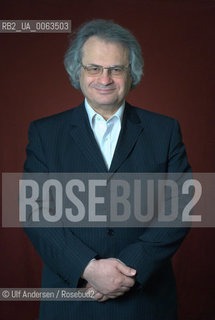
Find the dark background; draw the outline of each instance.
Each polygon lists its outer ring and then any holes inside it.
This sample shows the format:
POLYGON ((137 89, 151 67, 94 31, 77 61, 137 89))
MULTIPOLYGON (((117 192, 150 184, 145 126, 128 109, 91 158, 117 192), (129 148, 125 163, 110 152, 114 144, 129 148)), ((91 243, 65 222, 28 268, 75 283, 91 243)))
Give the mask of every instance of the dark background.
MULTIPOLYGON (((215 44, 214 40, 215 22, 215 1, 177 1, 111 0, 107 1, 93 0, 56 0, 20 1, 3 0, 0 4, 0 19, 72 19, 73 29, 78 27, 81 23, 96 18, 112 19, 129 29, 135 34, 141 45, 145 62, 144 77, 139 86, 128 97, 128 102, 143 108, 177 118, 180 122, 190 162, 195 172, 215 172, 215 149, 214 74, 215 44)), ((63 57, 68 44, 68 34, 0 34, 0 59, 1 69, 0 73, 1 89, 1 134, 2 150, 0 159, 2 172, 21 172, 24 160, 28 126, 32 120, 68 109, 79 104, 83 99, 80 93, 71 86, 63 66, 63 57)), ((193 229, 173 259, 178 288, 180 320, 215 320, 214 304, 215 298, 215 266, 214 251, 215 233, 213 229, 193 229)), ((7 228, 1 229, 0 240, 1 260, 0 281, 1 287, 40 287, 42 263, 23 231, 19 229, 7 228)), ((22 319, 31 320, 36 319, 38 312, 38 302, 1 302, 0 320, 22 319)))

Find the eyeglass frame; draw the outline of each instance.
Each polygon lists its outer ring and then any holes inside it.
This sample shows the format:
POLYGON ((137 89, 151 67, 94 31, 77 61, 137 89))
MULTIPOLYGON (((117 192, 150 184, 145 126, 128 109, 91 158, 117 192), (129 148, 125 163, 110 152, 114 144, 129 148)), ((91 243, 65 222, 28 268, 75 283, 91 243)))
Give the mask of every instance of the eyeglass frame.
POLYGON ((101 72, 97 74, 93 75, 90 76, 101 76, 103 73, 104 69, 107 69, 109 75, 113 76, 115 75, 112 75, 111 70, 118 67, 123 69, 122 70, 123 72, 128 70, 130 67, 130 63, 127 67, 123 65, 116 65, 108 67, 105 67, 100 65, 92 64, 86 65, 86 66, 81 63, 81 67, 82 66, 84 70, 88 72, 87 67, 93 66, 98 67, 102 68, 101 69, 101 72))

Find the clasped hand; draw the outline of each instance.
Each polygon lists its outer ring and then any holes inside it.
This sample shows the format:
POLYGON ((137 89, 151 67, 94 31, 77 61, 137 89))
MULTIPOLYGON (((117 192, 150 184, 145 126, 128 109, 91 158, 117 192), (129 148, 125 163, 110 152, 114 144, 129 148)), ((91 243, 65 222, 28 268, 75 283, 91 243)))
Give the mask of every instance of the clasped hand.
POLYGON ((94 292, 94 297, 98 302, 103 302, 109 299, 114 299, 122 295, 133 287, 135 283, 134 277, 137 271, 127 266, 119 260, 114 258, 109 258, 107 259, 93 260, 88 264, 83 273, 82 276, 87 282, 86 288, 93 288, 94 292))

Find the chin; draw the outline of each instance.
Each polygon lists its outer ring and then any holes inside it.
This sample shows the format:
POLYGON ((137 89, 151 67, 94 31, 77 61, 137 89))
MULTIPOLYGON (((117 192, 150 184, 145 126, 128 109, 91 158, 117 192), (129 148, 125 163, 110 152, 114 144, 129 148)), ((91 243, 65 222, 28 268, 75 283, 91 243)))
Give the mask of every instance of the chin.
POLYGON ((98 104, 102 104, 111 105, 117 103, 117 101, 116 100, 104 99, 99 99, 94 102, 98 104))
POLYGON ((105 106, 111 106, 112 107, 116 105, 118 103, 114 102, 100 102, 98 105, 102 106, 100 107, 105 106))

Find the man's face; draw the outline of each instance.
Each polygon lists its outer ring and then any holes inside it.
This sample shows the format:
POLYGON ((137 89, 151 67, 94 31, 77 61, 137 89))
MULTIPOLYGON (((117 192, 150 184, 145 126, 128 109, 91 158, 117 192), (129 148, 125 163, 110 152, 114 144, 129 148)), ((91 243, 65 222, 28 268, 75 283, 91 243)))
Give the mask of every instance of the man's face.
MULTIPOLYGON (((102 75, 90 76, 82 66, 80 76, 80 85, 82 92, 87 99, 89 104, 94 108, 109 109, 117 109, 121 105, 129 91, 131 86, 131 79, 129 69, 124 71, 121 76, 112 76, 108 70, 104 69, 102 75)), ((128 50, 118 43, 110 42, 106 42, 95 36, 91 36, 85 43, 83 47, 83 51, 82 63, 84 66, 93 65, 99 65, 104 67, 117 66, 121 65, 127 67, 129 64, 128 50)))

